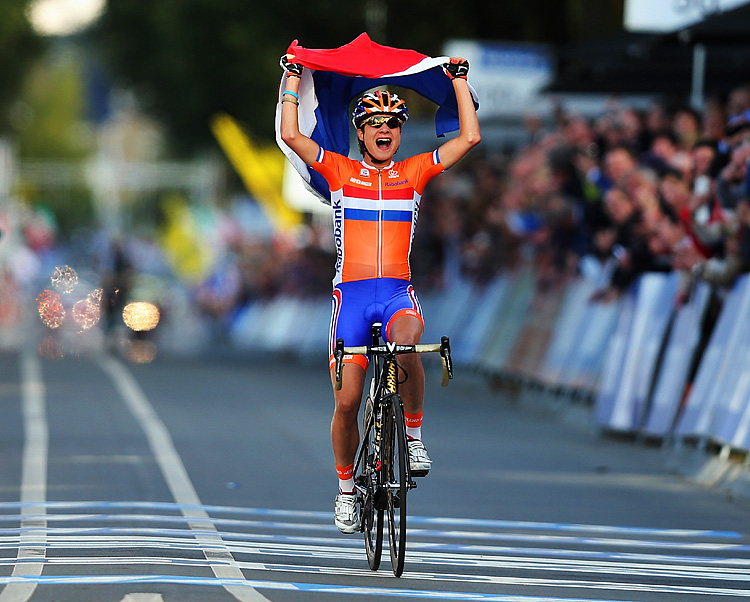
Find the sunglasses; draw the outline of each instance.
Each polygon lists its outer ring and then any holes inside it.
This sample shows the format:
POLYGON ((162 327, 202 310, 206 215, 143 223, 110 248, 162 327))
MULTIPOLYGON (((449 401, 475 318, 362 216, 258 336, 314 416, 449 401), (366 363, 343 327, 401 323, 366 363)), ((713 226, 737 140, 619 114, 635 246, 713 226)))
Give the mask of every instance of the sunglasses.
POLYGON ((395 129, 402 126, 402 122, 398 117, 385 115, 376 115, 368 118, 364 120, 363 124, 378 128, 385 124, 391 129, 395 129))

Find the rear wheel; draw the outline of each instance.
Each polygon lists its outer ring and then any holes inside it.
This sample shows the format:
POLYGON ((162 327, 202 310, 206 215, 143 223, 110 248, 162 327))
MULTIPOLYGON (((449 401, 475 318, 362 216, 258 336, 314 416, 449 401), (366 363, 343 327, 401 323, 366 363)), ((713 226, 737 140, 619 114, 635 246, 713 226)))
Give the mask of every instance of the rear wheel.
POLYGON ((402 401, 399 395, 395 394, 390 397, 390 409, 385 420, 386 424, 386 445, 387 511, 389 530, 389 542, 391 562, 395 576, 401 576, 404 568, 406 541, 406 520, 407 472, 408 452, 406 445, 405 425, 402 401))
POLYGON ((376 442, 376 430, 373 417, 373 404, 369 395, 366 399, 363 424, 365 455, 361 464, 360 474, 358 478, 359 484, 365 489, 361 505, 361 523, 364 536, 366 553, 369 567, 374 571, 378 570, 381 561, 384 523, 384 507, 377 508, 375 501, 378 475, 379 451, 376 442))

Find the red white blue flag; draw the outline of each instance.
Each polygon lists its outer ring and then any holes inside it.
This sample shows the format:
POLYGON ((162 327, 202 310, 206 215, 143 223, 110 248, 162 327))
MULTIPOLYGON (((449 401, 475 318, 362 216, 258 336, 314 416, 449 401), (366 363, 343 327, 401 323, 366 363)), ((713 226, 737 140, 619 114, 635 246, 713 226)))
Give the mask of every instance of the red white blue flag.
MULTIPOLYGON (((383 46, 372 41, 365 32, 350 43, 335 49, 310 49, 300 46, 295 39, 286 52, 295 56, 294 60, 305 67, 300 84, 298 110, 300 131, 314 140, 324 149, 348 156, 350 152, 351 102, 371 88, 392 85, 413 90, 439 106, 435 118, 436 135, 440 137, 459 128, 457 104, 454 89, 441 66, 449 61, 449 57, 429 57, 416 51, 383 46)), ((286 83, 282 76, 276 114, 276 137, 278 145, 302 177, 308 187, 326 202, 330 202, 330 195, 326 181, 303 162, 280 138, 280 117, 281 99, 286 83)), ((475 91, 471 88, 476 108, 479 106, 475 91)))

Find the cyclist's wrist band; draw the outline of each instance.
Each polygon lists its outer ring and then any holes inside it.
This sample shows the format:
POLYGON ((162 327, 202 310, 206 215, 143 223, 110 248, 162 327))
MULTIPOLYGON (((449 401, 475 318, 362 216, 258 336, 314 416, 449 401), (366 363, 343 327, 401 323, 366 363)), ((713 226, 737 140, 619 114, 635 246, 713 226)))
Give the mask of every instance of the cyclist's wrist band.
POLYGON ((286 102, 291 103, 295 105, 299 105, 299 103, 296 99, 290 98, 282 98, 282 103, 286 102))
POLYGON ((288 94, 292 96, 296 99, 299 100, 299 95, 293 91, 287 90, 282 94, 288 94))

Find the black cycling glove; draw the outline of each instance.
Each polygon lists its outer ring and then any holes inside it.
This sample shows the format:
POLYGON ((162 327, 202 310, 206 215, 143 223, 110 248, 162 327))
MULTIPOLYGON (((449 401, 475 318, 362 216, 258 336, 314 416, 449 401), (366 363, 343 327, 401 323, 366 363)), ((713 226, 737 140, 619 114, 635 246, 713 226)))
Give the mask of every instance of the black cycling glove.
POLYGON ((281 67, 283 68, 287 77, 292 76, 301 77, 304 68, 301 64, 297 63, 290 62, 290 58, 293 58, 293 55, 286 54, 281 57, 280 62, 281 67))
POLYGON ((469 68, 469 64, 467 60, 458 58, 451 58, 450 62, 443 65, 444 70, 445 72, 451 80, 458 78, 467 80, 469 68))

